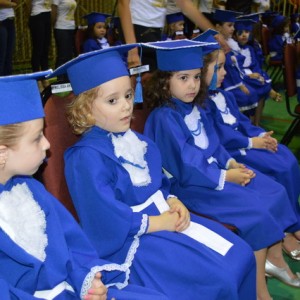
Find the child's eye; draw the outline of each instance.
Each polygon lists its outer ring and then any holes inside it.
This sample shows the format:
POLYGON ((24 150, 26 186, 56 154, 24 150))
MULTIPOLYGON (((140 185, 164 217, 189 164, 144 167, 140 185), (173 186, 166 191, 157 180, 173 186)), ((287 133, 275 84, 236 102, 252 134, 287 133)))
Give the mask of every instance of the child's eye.
POLYGON ((133 98, 133 92, 132 91, 128 93, 125 95, 125 97, 128 101, 129 100, 133 98))
POLYGON ((35 142, 40 142, 44 135, 42 131, 35 140, 35 142))
POLYGON ((110 104, 115 104, 117 101, 117 99, 113 98, 111 99, 109 99, 108 102, 110 104))
POLYGON ((186 81, 187 80, 187 76, 180 76, 179 79, 183 81, 186 81))
POLYGON ((200 80, 201 78, 201 74, 199 74, 194 77, 196 80, 200 80))

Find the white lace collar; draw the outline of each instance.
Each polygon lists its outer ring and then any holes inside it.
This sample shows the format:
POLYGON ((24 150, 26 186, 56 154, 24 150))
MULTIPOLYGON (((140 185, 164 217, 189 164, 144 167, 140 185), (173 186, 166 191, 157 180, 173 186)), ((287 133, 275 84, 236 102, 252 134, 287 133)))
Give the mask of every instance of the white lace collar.
POLYGON ((110 46, 106 38, 104 37, 100 39, 98 39, 98 40, 101 45, 102 49, 109 48, 110 46))
POLYGON ((45 213, 34 199, 33 196, 26 183, 18 184, 11 189, 11 191, 3 191, 0 196, 0 226, 5 233, 19 246, 27 252, 41 261, 45 261, 46 257, 45 249, 48 243, 48 239, 46 233, 46 224, 45 213))
POLYGON ((238 52, 240 52, 241 48, 240 48, 238 43, 232 38, 229 38, 227 41, 228 44, 231 49, 232 50, 238 52))
POLYGON ((215 103, 220 113, 225 124, 229 124, 231 125, 235 123, 236 122, 236 118, 232 115, 228 106, 227 105, 226 100, 223 94, 219 92, 215 95, 211 96, 212 101, 215 103))
POLYGON ((248 67, 250 66, 252 62, 251 53, 249 48, 243 48, 245 49, 241 49, 240 53, 245 57, 244 64, 243 62, 243 67, 248 67))
POLYGON ((199 147, 203 149, 207 149, 209 145, 209 143, 205 129, 203 124, 201 120, 201 116, 200 112, 196 106, 195 105, 192 111, 192 112, 184 117, 184 121, 194 138, 195 144, 199 147))
POLYGON ((147 162, 144 157, 147 151, 147 142, 139 140, 136 134, 129 129, 124 135, 118 135, 118 136, 111 134, 111 137, 114 148, 114 152, 116 156, 121 162, 122 166, 126 169, 130 176, 133 186, 146 186, 151 183, 151 179, 147 162))

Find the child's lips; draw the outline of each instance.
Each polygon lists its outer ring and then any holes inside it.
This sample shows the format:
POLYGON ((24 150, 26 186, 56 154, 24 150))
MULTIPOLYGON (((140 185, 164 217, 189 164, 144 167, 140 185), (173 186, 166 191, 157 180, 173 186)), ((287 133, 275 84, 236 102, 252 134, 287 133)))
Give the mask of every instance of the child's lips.
POLYGON ((131 115, 130 115, 128 116, 127 116, 121 119, 121 121, 127 122, 131 120, 131 115))
POLYGON ((195 97, 196 95, 196 93, 188 93, 187 96, 190 97, 195 97))

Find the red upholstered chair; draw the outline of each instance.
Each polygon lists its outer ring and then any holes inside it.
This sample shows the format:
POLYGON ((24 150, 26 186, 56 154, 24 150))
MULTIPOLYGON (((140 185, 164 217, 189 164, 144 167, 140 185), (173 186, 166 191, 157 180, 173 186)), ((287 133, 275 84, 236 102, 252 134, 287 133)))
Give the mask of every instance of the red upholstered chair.
POLYGON ((82 46, 87 37, 87 29, 85 28, 79 28, 76 30, 75 37, 75 46, 76 54, 78 55, 82 53, 82 46))
POLYGON ((74 97, 74 93, 70 93, 69 95, 61 97, 56 95, 51 94, 44 102, 45 118, 45 128, 44 133, 50 144, 50 149, 48 155, 48 162, 42 167, 40 176, 47 190, 55 196, 73 215, 77 219, 77 215, 70 196, 67 186, 64 174, 64 165, 63 154, 66 149, 77 141, 78 137, 72 133, 72 131, 68 124, 65 114, 66 105, 71 102, 74 97))
POLYGON ((299 42, 296 44, 286 44, 284 52, 284 60, 283 71, 285 87, 285 94, 286 108, 289 114, 294 118, 291 124, 285 133, 281 141, 282 144, 288 145, 295 134, 300 132, 300 104, 297 104, 293 109, 291 106, 291 97, 296 96, 297 92, 296 78, 295 74, 296 74, 296 63, 300 58, 300 44, 299 42))

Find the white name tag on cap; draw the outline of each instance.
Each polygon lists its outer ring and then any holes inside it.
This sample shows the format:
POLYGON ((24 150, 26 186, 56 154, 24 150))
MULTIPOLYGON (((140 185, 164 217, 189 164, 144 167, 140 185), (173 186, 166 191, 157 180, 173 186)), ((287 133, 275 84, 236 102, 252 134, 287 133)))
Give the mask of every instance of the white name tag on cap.
POLYGON ((65 92, 72 91, 72 88, 70 83, 63 83, 61 84, 55 84, 51 85, 51 90, 53 94, 65 92))
POLYGON ((149 70, 149 65, 143 65, 141 66, 140 66, 132 68, 129 69, 130 75, 134 75, 139 74, 144 72, 148 72, 149 70))

